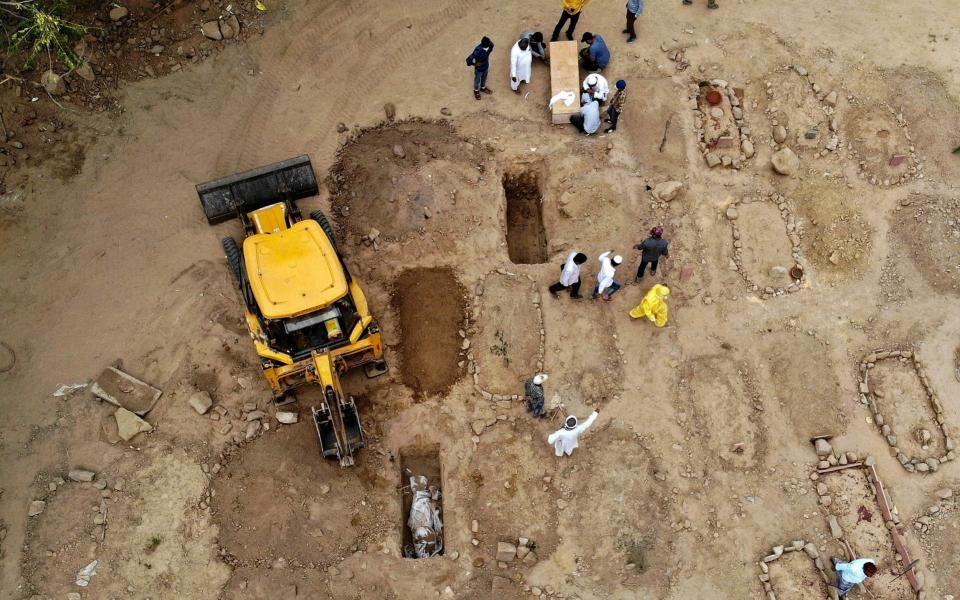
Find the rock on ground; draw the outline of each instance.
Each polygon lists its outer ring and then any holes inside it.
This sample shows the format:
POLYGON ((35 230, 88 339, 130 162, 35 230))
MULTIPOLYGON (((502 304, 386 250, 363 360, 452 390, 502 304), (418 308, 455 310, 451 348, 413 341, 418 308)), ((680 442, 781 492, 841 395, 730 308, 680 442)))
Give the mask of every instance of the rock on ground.
POLYGON ((152 426, 132 412, 123 408, 118 408, 114 415, 117 422, 118 430, 118 434, 124 441, 128 441, 141 432, 148 432, 152 430, 152 426))
POLYGON ((222 40, 223 38, 218 21, 211 21, 204 23, 201 27, 201 31, 205 37, 214 40, 222 40))
POLYGON ((213 402, 208 392, 204 391, 199 391, 191 396, 188 401, 190 405, 197 413, 202 415, 207 413, 212 406, 213 402))
POLYGON ((506 542, 498 542, 497 548, 496 559, 499 562, 511 562, 516 557, 517 549, 514 544, 506 542))
POLYGON ((77 482, 90 482, 94 480, 95 476, 95 472, 83 469, 73 469, 68 472, 68 479, 77 482))
POLYGON ((30 507, 28 511, 28 516, 32 517, 40 515, 45 509, 46 501, 39 500, 35 500, 31 502, 30 507))
POLYGON ((783 148, 771 157, 771 163, 774 170, 781 175, 792 176, 796 174, 799 170, 799 159, 795 153, 789 148, 783 148))
POLYGON ((48 93, 54 96, 58 96, 63 95, 66 91, 65 85, 61 76, 55 73, 51 70, 47 70, 42 75, 40 80, 43 87, 48 93))
POLYGON ((825 439, 820 438, 815 441, 815 449, 818 456, 823 457, 831 455, 833 450, 831 444, 825 439))
POLYGON ((109 14, 109 18, 113 21, 118 21, 128 16, 129 10, 125 7, 119 6, 110 10, 109 14))
POLYGON ((657 184, 654 188, 653 192, 655 197, 662 201, 667 202, 671 201, 677 197, 683 187, 682 183, 678 181, 668 181, 657 184))

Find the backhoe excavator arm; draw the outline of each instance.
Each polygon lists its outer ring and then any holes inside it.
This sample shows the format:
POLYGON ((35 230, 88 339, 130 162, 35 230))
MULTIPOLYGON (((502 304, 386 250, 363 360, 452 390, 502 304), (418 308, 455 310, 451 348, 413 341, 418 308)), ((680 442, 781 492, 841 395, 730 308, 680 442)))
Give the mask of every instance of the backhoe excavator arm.
POLYGON ((306 377, 322 387, 324 394, 324 400, 319 409, 313 406, 312 413, 321 447, 321 451, 324 457, 339 459, 341 466, 350 466, 354 464, 353 453, 365 446, 365 440, 357 409, 352 397, 344 397, 339 378, 341 361, 327 353, 314 353, 312 356, 313 364, 306 377))

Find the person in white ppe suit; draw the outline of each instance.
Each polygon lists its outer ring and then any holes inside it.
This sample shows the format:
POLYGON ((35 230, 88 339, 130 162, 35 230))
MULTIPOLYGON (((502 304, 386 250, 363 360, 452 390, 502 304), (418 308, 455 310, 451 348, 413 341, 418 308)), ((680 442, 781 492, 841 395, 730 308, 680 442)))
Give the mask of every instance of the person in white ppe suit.
POLYGON ((556 431, 548 437, 548 442, 554 446, 556 456, 571 455, 574 449, 579 448, 579 436, 590 427, 599 415, 599 410, 594 410, 588 418, 582 423, 578 423, 577 417, 571 415, 567 417, 563 428, 556 431))
POLYGON ((601 265, 597 278, 599 280, 591 298, 595 299, 602 294, 605 301, 611 300, 613 294, 617 292, 622 286, 619 282, 615 281, 616 267, 622 264, 623 260, 620 255, 616 255, 611 259, 609 255, 613 252, 609 250, 598 257, 601 265))
POLYGON ((587 76, 583 83, 583 90, 588 93, 601 104, 607 101, 609 93, 609 83, 605 77, 596 73, 594 73, 587 76))
POLYGON ((511 86, 512 90, 519 94, 519 89, 521 82, 529 83, 531 76, 532 54, 530 47, 530 42, 527 38, 522 38, 511 48, 511 86))

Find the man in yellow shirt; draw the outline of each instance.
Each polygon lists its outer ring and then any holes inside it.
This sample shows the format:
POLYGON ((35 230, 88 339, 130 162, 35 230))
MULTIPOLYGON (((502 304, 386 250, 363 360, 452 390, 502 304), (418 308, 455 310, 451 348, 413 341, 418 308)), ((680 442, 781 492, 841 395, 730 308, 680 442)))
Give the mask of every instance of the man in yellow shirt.
POLYGON ((583 8, 590 0, 562 0, 563 11, 559 20, 552 34, 551 41, 558 41, 561 29, 568 20, 569 24, 566 34, 566 38, 572 41, 574 38, 574 32, 583 8))

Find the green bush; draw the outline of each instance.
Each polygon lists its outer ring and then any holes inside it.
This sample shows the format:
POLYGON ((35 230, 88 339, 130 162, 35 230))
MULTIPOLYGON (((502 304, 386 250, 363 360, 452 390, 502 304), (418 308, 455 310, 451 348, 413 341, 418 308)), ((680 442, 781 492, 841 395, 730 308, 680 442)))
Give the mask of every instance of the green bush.
POLYGON ((47 5, 40 5, 35 0, 17 1, 0 0, 0 8, 2 12, 4 24, 14 32, 8 36, 8 50, 13 53, 26 53, 26 66, 33 67, 41 56, 47 55, 52 66, 54 56, 71 69, 75 69, 80 63, 80 59, 72 48, 72 43, 87 31, 87 27, 64 18, 72 6, 65 0, 57 0, 47 5))

